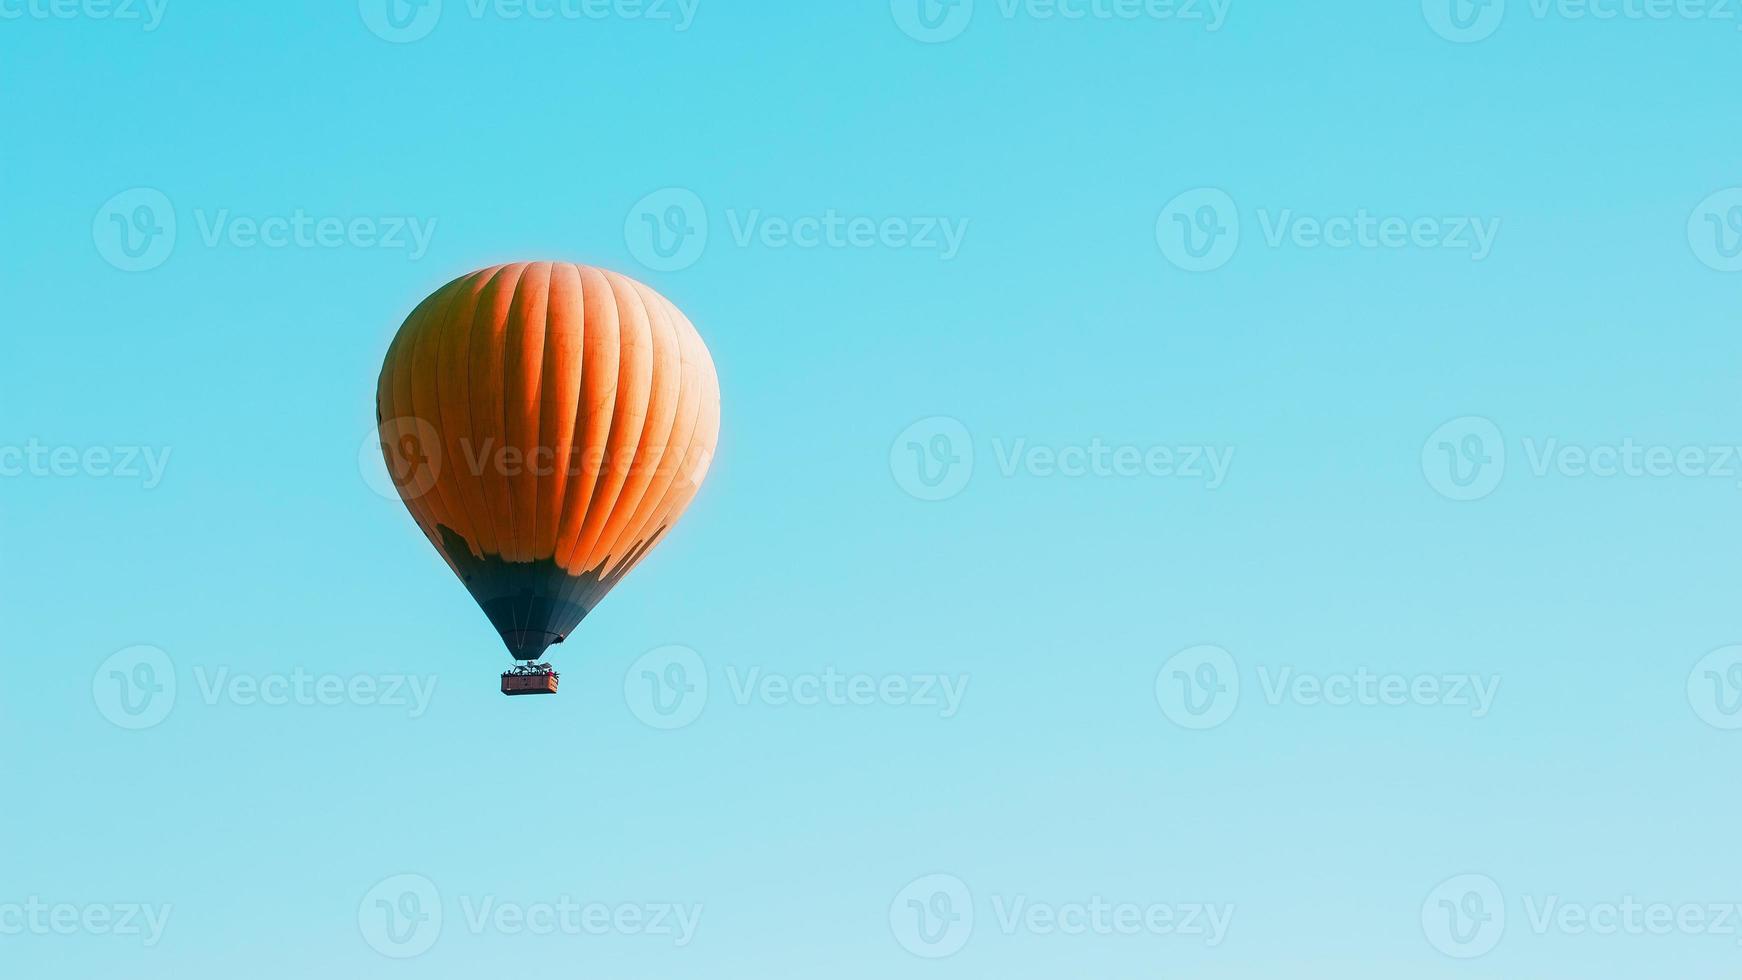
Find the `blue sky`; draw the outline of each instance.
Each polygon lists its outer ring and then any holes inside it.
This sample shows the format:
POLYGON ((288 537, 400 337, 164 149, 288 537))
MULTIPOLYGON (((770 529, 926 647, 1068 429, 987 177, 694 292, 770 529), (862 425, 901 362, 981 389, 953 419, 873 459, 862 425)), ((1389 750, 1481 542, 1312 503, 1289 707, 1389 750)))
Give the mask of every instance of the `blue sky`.
POLYGON ((0 962, 7 976, 256 977, 579 977, 1727 977, 1742 935, 1734 825, 1742 704, 1737 602, 1742 139, 1731 127, 1739 16, 1723 4, 1404 3, 1330 12, 1285 2, 667 3, 448 0, 436 5, 0 0, 0 205, 8 314, 0 335, 0 593, 6 600, 0 962), (503 699, 499 639, 381 484, 372 395, 386 345, 417 300, 472 268, 531 258, 590 262, 644 279, 687 311, 717 361, 725 402, 720 458, 682 525, 560 651, 561 696, 503 699))

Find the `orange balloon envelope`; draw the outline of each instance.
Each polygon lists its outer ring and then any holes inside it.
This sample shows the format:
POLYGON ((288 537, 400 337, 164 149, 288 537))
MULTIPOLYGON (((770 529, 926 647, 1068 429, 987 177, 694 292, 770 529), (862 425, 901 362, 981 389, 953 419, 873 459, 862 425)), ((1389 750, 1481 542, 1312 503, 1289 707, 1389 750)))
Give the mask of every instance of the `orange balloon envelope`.
POLYGON ((616 273, 564 262, 497 266, 459 278, 425 300, 402 326, 386 358, 377 393, 384 453, 397 490, 418 524, 484 610, 517 661, 535 661, 568 636, 611 589, 646 556, 688 506, 712 463, 720 425, 719 386, 711 356, 691 323, 673 304, 647 286, 616 273))

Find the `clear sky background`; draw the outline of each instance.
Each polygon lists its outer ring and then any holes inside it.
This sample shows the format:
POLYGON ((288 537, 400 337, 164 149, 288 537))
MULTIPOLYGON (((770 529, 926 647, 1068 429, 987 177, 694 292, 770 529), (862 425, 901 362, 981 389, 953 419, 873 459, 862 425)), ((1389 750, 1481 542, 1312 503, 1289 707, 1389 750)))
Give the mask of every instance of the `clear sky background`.
POLYGON ((0 972, 10 977, 833 978, 1731 976, 1742 953, 1742 858, 1738 850, 1742 521, 1740 287, 1742 140, 1735 125, 1739 11, 1651 18, 1646 5, 1581 8, 1244 2, 1223 9, 1071 4, 1072 20, 1035 6, 701 1, 697 8, 571 5, 554 18, 457 0, 435 8, 171 0, 158 8, 0 0, 0 469, 0 780, 0 972), (686 310, 712 348, 725 393, 721 453, 706 488, 669 540, 559 650, 561 696, 503 699, 501 643, 400 506, 376 493, 373 384, 398 323, 442 282, 492 262, 548 258, 594 263, 641 277, 686 310), (874 220, 878 235, 800 247, 781 232, 826 217, 874 220), (613 924, 530 930, 512 916, 566 903, 601 906, 613 924), (262 244, 250 223, 301 217, 345 229, 262 244), (881 692, 791 700, 831 673, 881 692), (1219 482, 1183 464, 1200 448, 1234 455, 1219 482), (652 924, 668 905, 701 912, 691 935, 652 924), (134 904, 168 916, 160 932, 120 924, 134 904), (942 678, 962 687, 955 708, 918 693, 942 678), (1233 910, 1225 932, 1206 935, 1202 909, 1233 910), (1061 474, 1035 446, 1090 466, 1061 474))

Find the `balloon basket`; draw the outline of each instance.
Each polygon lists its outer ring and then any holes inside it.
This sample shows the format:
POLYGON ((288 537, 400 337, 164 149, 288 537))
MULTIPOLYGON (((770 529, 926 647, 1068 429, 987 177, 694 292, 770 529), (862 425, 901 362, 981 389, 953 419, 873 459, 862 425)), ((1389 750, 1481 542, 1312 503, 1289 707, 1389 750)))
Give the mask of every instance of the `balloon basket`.
POLYGON ((501 691, 505 696, 555 695, 558 691, 559 675, 544 664, 533 667, 518 667, 503 674, 501 680, 501 691))

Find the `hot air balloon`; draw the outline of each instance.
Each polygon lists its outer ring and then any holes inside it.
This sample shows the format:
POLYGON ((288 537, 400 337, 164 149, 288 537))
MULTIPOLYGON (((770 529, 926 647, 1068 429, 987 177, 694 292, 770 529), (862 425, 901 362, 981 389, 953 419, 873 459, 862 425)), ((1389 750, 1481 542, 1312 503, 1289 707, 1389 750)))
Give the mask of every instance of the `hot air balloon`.
POLYGON ((648 286, 616 273, 581 265, 545 262, 504 265, 461 276, 426 299, 404 322, 385 359, 377 394, 377 419, 393 484, 418 525, 483 610, 518 665, 501 677, 504 695, 556 693, 558 676, 543 660, 549 648, 568 639, 587 614, 642 561, 683 513, 704 480, 716 448, 720 422, 719 382, 709 352, 691 322, 670 302, 648 286))

